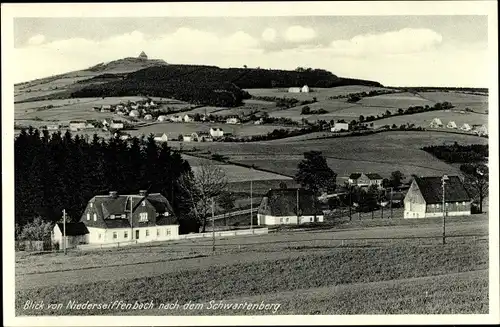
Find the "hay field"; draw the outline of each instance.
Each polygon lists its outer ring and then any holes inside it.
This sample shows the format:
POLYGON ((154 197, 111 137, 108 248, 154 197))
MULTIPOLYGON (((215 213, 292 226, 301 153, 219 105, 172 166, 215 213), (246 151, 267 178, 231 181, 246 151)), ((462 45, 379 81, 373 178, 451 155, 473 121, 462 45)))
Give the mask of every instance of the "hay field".
POLYGON ((405 93, 384 94, 372 97, 366 97, 360 100, 359 103, 366 106, 375 106, 382 107, 388 109, 392 108, 397 110, 399 108, 405 109, 411 106, 423 106, 427 105, 431 106, 434 105, 435 101, 428 100, 419 96, 415 94, 405 92, 405 93))
POLYGON ((396 124, 397 126, 408 123, 413 124, 417 126, 428 127, 431 122, 434 118, 440 118, 444 125, 451 121, 455 122, 459 128, 465 123, 467 123, 471 126, 474 124, 482 125, 483 124, 488 124, 488 115, 476 113, 466 112, 462 113, 454 109, 450 110, 446 110, 427 112, 410 115, 395 116, 382 119, 373 122, 375 127, 380 126, 396 124))
POLYGON ((312 92, 306 93, 289 93, 287 88, 258 89, 244 89, 248 92, 253 96, 260 96, 295 98, 299 100, 312 100, 313 97, 316 97, 318 101, 324 100, 332 96, 345 95, 352 93, 367 92, 374 90, 385 90, 388 88, 374 87, 370 86, 352 85, 347 86, 342 86, 330 88, 321 88, 311 87, 312 92))
POLYGON ((376 172, 387 178, 393 170, 400 170, 407 176, 413 174, 422 175, 461 174, 458 168, 447 164, 419 149, 427 145, 453 144, 456 140, 459 144, 487 144, 488 140, 472 135, 462 135, 431 131, 420 132, 392 131, 371 135, 326 139, 312 139, 300 141, 285 139, 263 142, 241 143, 200 143, 196 145, 198 148, 227 156, 232 161, 255 166, 291 176, 296 173, 298 164, 303 158, 303 152, 314 150, 321 151, 327 158, 329 166, 337 173, 339 177, 346 176, 355 171, 376 172))
POLYGON ((488 95, 482 95, 468 94, 460 92, 453 92, 420 92, 419 95, 424 98, 436 102, 443 102, 445 101, 450 102, 454 105, 456 109, 462 110, 468 107, 469 108, 480 113, 486 113, 488 109, 488 95))

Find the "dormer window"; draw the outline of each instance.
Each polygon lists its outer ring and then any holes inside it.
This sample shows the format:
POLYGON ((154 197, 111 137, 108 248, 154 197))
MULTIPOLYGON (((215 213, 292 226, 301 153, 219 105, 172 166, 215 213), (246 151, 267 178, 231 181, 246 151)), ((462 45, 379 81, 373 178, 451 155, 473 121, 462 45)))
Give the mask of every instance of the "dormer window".
POLYGON ((115 219, 115 215, 113 213, 111 216, 110 214, 110 219, 115 219))
POLYGON ((146 206, 146 202, 144 201, 142 201, 142 205, 143 207, 146 206))
POLYGON ((93 208, 93 202, 90 202, 90 207, 93 208))
POLYGON ((170 216, 170 214, 167 210, 164 214, 166 217, 170 216))

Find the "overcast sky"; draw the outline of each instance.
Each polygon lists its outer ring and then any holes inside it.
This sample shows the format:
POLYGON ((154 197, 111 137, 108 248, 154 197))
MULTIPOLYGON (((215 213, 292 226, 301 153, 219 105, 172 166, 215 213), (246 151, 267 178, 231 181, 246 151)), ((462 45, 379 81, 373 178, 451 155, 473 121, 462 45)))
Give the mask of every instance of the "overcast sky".
POLYGON ((85 68, 99 63, 137 55, 144 50, 150 58, 163 59, 170 63, 216 65, 220 67, 252 67, 294 69, 299 66, 326 69, 339 76, 376 80, 385 85, 402 86, 430 85, 435 86, 460 86, 485 87, 488 70, 488 29, 486 16, 455 16, 327 16, 293 17, 171 17, 149 18, 138 17, 118 18, 14 18, 15 81, 17 82, 85 68), (28 62, 40 65, 24 65, 28 62))

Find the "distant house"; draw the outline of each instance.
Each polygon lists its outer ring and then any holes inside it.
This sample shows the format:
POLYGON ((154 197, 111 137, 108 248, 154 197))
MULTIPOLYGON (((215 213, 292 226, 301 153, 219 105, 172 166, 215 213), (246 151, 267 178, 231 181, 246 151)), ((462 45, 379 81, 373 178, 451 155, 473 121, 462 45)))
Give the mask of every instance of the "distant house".
POLYGON ((183 136, 183 142, 192 142, 193 140, 192 134, 186 134, 181 136, 183 136))
POLYGON ((195 119, 191 116, 187 114, 185 116, 184 114, 183 121, 187 123, 189 122, 193 122, 194 120, 195 119))
POLYGON ((124 108, 124 106, 120 104, 116 106, 116 110, 123 110, 124 108))
POLYGON ((263 118, 261 118, 253 123, 256 125, 260 125, 264 123, 264 122, 263 118))
POLYGON ((168 141, 168 137, 166 133, 158 133, 154 135, 154 140, 157 142, 166 142, 168 141))
POLYGON ((94 129, 95 127, 95 125, 91 123, 87 123, 85 127, 87 129, 94 129))
POLYGON ((347 123, 337 123, 339 122, 333 124, 335 125, 332 127, 331 128, 331 132, 335 132, 348 131, 349 129, 349 124, 347 123))
POLYGON ((198 142, 212 142, 213 140, 212 136, 210 134, 206 133, 202 133, 198 134, 198 142))
POLYGON ((158 115, 157 121, 163 122, 168 120, 168 118, 164 115, 160 115, 159 117, 158 115))
POLYGON ((119 121, 111 120, 109 127, 112 129, 119 130, 119 129, 123 129, 124 127, 124 123, 119 121))
POLYGON ((115 113, 118 115, 123 116, 126 114, 124 111, 116 111, 115 113))
POLYGON ((484 125, 475 125, 473 128, 473 132, 478 135, 480 136, 484 135, 488 135, 488 131, 486 126, 484 125))
POLYGON ((139 105, 137 104, 133 104, 135 105, 131 105, 131 109, 134 110, 138 110, 139 109, 139 105))
POLYGON ((443 127, 443 125, 442 121, 438 118, 435 118, 431 121, 430 126, 430 127, 435 128, 439 127, 443 127))
POLYGON ((140 115, 139 111, 137 110, 131 110, 129 114, 130 117, 139 117, 140 115))
POLYGON ((223 137, 224 135, 224 131, 220 128, 210 128, 210 135, 214 138, 223 137))
POLYGON ((450 121, 447 125, 447 128, 452 129, 457 129, 457 127, 458 127, 454 121, 450 121))
POLYGON ((57 125, 47 125, 46 129, 49 131, 56 131, 60 129, 60 125, 56 124, 57 125))
MULTIPOLYGON (((440 217, 443 215, 443 193, 441 177, 415 177, 404 199, 404 218, 417 218, 440 217)), ((448 176, 448 180, 445 185, 445 208, 446 216, 462 216, 471 214, 471 199, 462 182, 458 176, 448 176)))
POLYGON ((310 91, 309 87, 306 85, 305 85, 301 88, 301 92, 305 93, 309 93, 310 91))
POLYGON ((319 202, 311 191, 303 189, 270 189, 262 199, 257 214, 258 225, 273 225, 300 224, 314 222, 323 222, 324 216, 319 202))
POLYGON ((152 194, 148 194, 144 191, 140 191, 137 195, 118 195, 117 192, 110 192, 109 195, 102 195, 94 196, 88 203, 83 213, 80 221, 84 223, 89 232, 88 241, 91 244, 102 244, 130 242, 147 242, 174 239, 178 238, 178 223, 171 206, 167 199, 159 193, 152 194))
POLYGON ((88 243, 88 236, 89 232, 87 228, 84 223, 80 222, 76 223, 69 223, 67 222, 65 228, 63 223, 56 223, 51 234, 52 242, 59 245, 59 249, 63 249, 64 245, 64 233, 66 236, 66 248, 73 248, 80 244, 84 244, 88 243))
POLYGON ((181 122, 183 121, 183 117, 178 115, 174 115, 176 116, 171 116, 170 119, 172 122, 181 122))
POLYGON ((73 131, 80 131, 85 129, 86 127, 86 122, 84 121, 70 121, 69 126, 70 130, 73 131))
POLYGON ((288 93, 299 93, 301 92, 301 88, 299 87, 291 87, 288 89, 288 93))
POLYGON ((145 120, 152 120, 153 118, 154 117, 150 114, 146 114, 144 117, 145 120))
POLYGON ((148 58, 148 57, 143 50, 138 57, 140 59, 147 60, 148 58))
POLYGON ((121 140, 127 140, 131 138, 131 135, 129 134, 121 134, 120 137, 121 140))
POLYGON ((382 186, 383 179, 379 174, 375 173, 366 173, 368 174, 360 173, 353 173, 349 176, 348 183, 351 185, 362 187, 368 187, 372 185, 376 185, 380 187, 382 186))
POLYGON ((153 100, 150 100, 149 105, 151 107, 156 107, 156 105, 153 100))
POLYGON ((109 105, 102 105, 101 108, 101 112, 111 112, 111 106, 109 105))
POLYGON ((472 128, 469 124, 465 123, 461 126, 461 128, 460 129, 464 131, 471 131, 472 129, 472 128))
POLYGON ((229 124, 240 124, 241 122, 239 118, 237 117, 229 117, 231 118, 227 118, 226 123, 229 124))
POLYGON ((149 102, 146 102, 142 105, 146 108, 149 108, 150 107, 149 102))
POLYGON ((93 109, 95 111, 100 111, 101 109, 102 108, 98 106, 94 106, 93 109))

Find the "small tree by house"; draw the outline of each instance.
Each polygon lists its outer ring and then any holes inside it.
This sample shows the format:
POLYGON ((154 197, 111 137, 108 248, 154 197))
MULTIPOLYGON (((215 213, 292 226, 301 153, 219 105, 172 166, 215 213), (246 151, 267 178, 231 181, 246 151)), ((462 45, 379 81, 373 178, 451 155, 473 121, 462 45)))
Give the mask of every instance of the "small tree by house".
POLYGON ((399 171, 393 171, 390 178, 389 183, 390 186, 395 188, 399 187, 404 179, 405 178, 403 173, 399 171))
POLYGON ((19 240, 38 241, 44 241, 50 239, 53 226, 50 222, 45 222, 42 218, 38 216, 31 221, 25 224, 20 231, 19 236, 19 240))
POLYGON ((461 171, 463 171, 465 175, 464 183, 466 188, 471 196, 473 198, 478 201, 479 207, 479 212, 482 213, 482 207, 484 199, 487 197, 489 189, 489 171, 487 166, 483 164, 464 164, 460 166, 461 171))
POLYGON ((335 190, 336 180, 337 174, 330 168, 329 168, 325 157, 318 151, 310 151, 304 153, 304 159, 298 164, 298 171, 295 177, 296 181, 305 188, 311 190, 316 193, 321 190, 330 191, 335 190))

